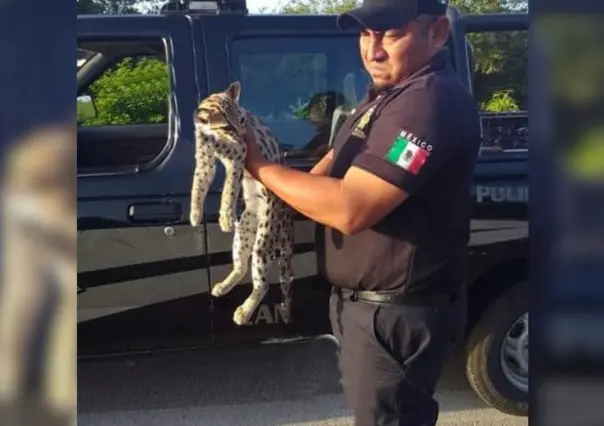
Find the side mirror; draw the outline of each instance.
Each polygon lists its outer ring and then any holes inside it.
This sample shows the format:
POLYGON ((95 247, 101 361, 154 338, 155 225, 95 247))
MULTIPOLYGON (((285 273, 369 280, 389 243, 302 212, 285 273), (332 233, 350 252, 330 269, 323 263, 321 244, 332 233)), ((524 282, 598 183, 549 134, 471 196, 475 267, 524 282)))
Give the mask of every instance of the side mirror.
POLYGON ((97 111, 95 103, 91 96, 87 95, 82 95, 77 98, 77 122, 79 123, 84 122, 97 116, 97 111))

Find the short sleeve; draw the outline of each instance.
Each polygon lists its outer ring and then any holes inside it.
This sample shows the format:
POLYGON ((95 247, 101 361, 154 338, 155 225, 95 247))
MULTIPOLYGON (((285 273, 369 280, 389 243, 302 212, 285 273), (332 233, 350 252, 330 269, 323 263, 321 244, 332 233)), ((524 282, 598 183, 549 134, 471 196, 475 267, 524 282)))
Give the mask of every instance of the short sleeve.
POLYGON ((458 127, 454 125, 455 110, 450 108, 450 99, 440 91, 421 85, 406 89, 388 104, 377 118, 367 136, 366 149, 355 158, 352 165, 365 170, 394 185, 409 194, 415 194, 425 181, 440 172, 441 168, 458 150, 460 136, 455 132, 458 127))

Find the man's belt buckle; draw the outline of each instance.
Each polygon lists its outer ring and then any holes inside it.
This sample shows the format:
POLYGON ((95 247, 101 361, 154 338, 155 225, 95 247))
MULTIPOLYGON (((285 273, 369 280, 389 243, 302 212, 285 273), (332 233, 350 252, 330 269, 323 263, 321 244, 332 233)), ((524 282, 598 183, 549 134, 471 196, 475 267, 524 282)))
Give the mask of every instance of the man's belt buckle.
POLYGON ((378 303, 402 303, 404 296, 400 293, 386 293, 371 291, 354 291, 353 296, 355 301, 364 301, 378 303))
POLYGON ((457 297, 457 295, 453 293, 445 293, 434 295, 430 297, 426 296, 419 296, 411 295, 399 292, 386 292, 364 291, 356 291, 352 294, 355 298, 353 300, 376 303, 389 304, 396 304, 414 306, 445 306, 455 301, 457 297))

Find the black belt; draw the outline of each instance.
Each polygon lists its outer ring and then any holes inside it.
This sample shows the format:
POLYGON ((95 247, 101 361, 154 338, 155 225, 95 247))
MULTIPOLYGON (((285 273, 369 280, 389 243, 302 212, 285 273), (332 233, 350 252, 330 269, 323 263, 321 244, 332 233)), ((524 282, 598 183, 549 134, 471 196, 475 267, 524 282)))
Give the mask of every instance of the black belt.
POLYGON ((395 304, 411 306, 446 306, 454 302, 458 297, 456 293, 419 294, 395 292, 361 291, 337 288, 333 288, 336 293, 353 301, 359 301, 382 304, 395 304))

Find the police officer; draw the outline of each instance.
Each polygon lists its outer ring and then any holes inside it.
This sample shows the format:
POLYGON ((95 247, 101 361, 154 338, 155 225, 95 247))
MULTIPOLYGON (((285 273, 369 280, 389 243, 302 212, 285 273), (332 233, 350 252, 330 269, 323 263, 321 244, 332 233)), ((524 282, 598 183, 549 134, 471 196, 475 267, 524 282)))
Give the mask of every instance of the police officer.
POLYGON ((339 343, 339 363, 345 396, 353 409, 357 426, 426 426, 436 424, 439 408, 432 395, 453 343, 464 330, 466 312, 464 282, 466 248, 469 236, 471 179, 480 143, 480 129, 477 106, 469 93, 458 81, 445 45, 449 35, 450 25, 446 14, 447 0, 365 0, 362 6, 338 17, 340 29, 357 27, 360 33, 360 54, 372 81, 364 98, 340 128, 331 150, 308 174, 263 160, 251 136, 246 136, 249 149, 246 167, 252 175, 291 206, 318 224, 317 249, 320 272, 333 284, 330 313, 333 331, 339 343))

